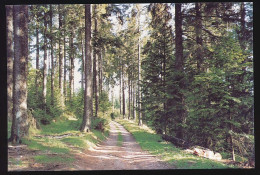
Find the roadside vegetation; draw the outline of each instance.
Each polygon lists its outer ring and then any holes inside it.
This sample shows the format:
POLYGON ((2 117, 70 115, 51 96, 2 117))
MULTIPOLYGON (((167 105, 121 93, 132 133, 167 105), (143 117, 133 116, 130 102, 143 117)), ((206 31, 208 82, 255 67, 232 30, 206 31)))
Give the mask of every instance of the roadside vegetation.
POLYGON ((152 154, 155 155, 159 156, 161 159, 166 161, 175 165, 177 169, 217 169, 238 168, 232 165, 227 165, 223 163, 196 156, 193 155, 185 152, 179 148, 176 147, 171 143, 162 140, 161 136, 156 134, 154 131, 144 125, 145 126, 138 126, 138 124, 129 120, 117 119, 116 121, 121 124, 130 132, 131 132, 136 140, 140 145, 142 149, 147 151, 152 154))
MULTIPOLYGON (((104 126, 104 130, 102 131, 95 129, 90 132, 83 133, 79 131, 81 120, 73 116, 68 117, 67 115, 62 115, 64 116, 54 122, 52 122, 48 125, 40 125, 41 129, 35 129, 32 134, 28 137, 24 137, 21 143, 27 145, 27 149, 29 153, 33 153, 30 156, 29 161, 25 163, 21 160, 16 159, 18 158, 9 157, 9 168, 17 168, 15 169, 24 168, 28 168, 31 164, 35 165, 35 168, 44 167, 48 168, 54 165, 64 166, 68 168, 72 168, 72 165, 75 160, 74 153, 81 152, 89 148, 94 146, 98 143, 106 139, 109 134, 109 126, 107 125, 104 126)), ((10 134, 11 126, 11 122, 8 122, 8 137, 10 134)), ((94 128, 96 127, 93 125, 94 128)))

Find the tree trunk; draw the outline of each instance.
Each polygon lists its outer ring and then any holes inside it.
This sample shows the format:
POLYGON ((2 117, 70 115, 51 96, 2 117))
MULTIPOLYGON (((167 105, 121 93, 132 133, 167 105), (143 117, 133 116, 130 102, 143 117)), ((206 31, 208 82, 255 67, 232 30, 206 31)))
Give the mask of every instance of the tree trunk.
POLYGON ((29 130, 28 124, 27 117, 27 73, 28 65, 27 67, 28 59, 28 6, 24 5, 13 5, 14 25, 14 65, 13 78, 14 82, 13 91, 13 116, 11 134, 10 140, 14 143, 21 143, 20 139, 28 134, 28 128, 29 130))
POLYGON ((120 82, 119 95, 120 111, 120 116, 122 113, 121 109, 122 109, 121 97, 122 87, 121 89, 122 85, 122 72, 120 72, 120 82))
POLYGON ((142 120, 141 105, 141 90, 140 86, 141 82, 141 65, 140 50, 140 38, 138 38, 138 125, 141 126, 142 124, 142 120))
POLYGON ((112 102, 112 113, 114 113, 114 85, 112 85, 112 90, 111 94, 112 102))
MULTIPOLYGON (((184 70, 183 50, 182 33, 182 19, 181 4, 177 4, 179 3, 175 4, 175 34, 176 32, 175 43, 176 52, 175 55, 175 69, 178 74, 182 74, 184 70)), ((184 95, 179 91, 177 95, 179 96, 178 104, 180 104, 181 108, 177 110, 177 112, 179 115, 180 124, 183 124, 185 121, 185 112, 184 105, 185 107, 184 100, 184 95)), ((178 129, 177 135, 177 138, 183 139, 183 128, 181 125, 178 129)), ((183 83, 180 81, 178 81, 184 77, 181 75, 177 75, 178 77, 176 78, 179 83, 180 88, 183 89, 184 87, 183 83)))
POLYGON ((84 112, 83 119, 81 127, 81 131, 84 132, 89 132, 90 130, 91 118, 93 115, 92 105, 93 105, 92 101, 93 96, 92 85, 93 81, 92 76, 93 76, 92 67, 92 60, 93 62, 91 55, 91 43, 90 45, 91 39, 91 12, 90 10, 91 6, 90 4, 86 4, 85 7, 85 52, 86 56, 85 65, 85 80, 84 107, 84 112))
POLYGON ((98 84, 99 87, 99 94, 103 93, 102 92, 102 48, 101 48, 98 54, 98 77, 99 81, 98 79, 99 85, 98 84))
POLYGON ((99 93, 98 84, 99 86, 98 79, 98 61, 97 57, 98 53, 97 44, 97 14, 97 6, 95 3, 94 8, 94 39, 94 44, 95 42, 93 49, 93 91, 94 91, 93 93, 95 97, 95 117, 98 117, 98 99, 99 93))
MULTIPOLYGON (((40 72, 39 67, 39 55, 40 51, 39 44, 39 28, 38 13, 36 16, 37 20, 36 18, 36 74, 35 83, 36 93, 36 97, 38 97, 38 93, 39 81, 40 72)), ((36 7, 38 11, 38 6, 36 6, 36 7)))
POLYGON ((133 115, 132 113, 133 117, 134 121, 136 118, 136 113, 135 109, 136 111, 135 104, 135 83, 132 82, 132 90, 133 88, 132 97, 132 104, 133 110, 132 108, 133 111, 133 115))
POLYGON ((130 76, 128 76, 128 121, 131 117, 131 83, 130 76))
POLYGON ((52 28, 52 19, 53 21, 52 17, 53 18, 52 10, 52 6, 50 3, 50 33, 51 37, 50 41, 51 53, 51 105, 55 104, 54 103, 54 64, 53 49, 53 43, 52 28))
POLYGON ((82 47, 81 45, 82 50, 81 48, 82 54, 82 58, 81 73, 81 87, 83 91, 84 89, 84 71, 85 73, 84 66, 84 62, 85 64, 84 57, 84 47, 83 36, 81 33, 81 43, 82 47))
POLYGON ((123 67, 123 63, 122 65, 122 71, 121 69, 122 75, 122 90, 123 100, 122 98, 123 102, 123 120, 125 117, 125 90, 124 92, 125 89, 124 84, 125 84, 124 80, 123 67))
POLYGON ((203 42, 202 37, 202 25, 201 8, 201 3, 196 2, 195 4, 196 18, 195 26, 196 42, 197 46, 196 53, 196 57, 198 73, 199 73, 201 72, 202 60, 203 62, 202 57, 203 59, 202 54, 202 49, 203 45, 202 47, 203 42))
POLYGON ((67 70, 66 59, 66 40, 65 33, 64 31, 64 36, 63 40, 64 44, 64 77, 63 84, 64 94, 63 92, 64 96, 64 104, 66 104, 67 96, 67 90, 66 75, 67 70))
MULTIPOLYGON (((142 124, 142 119, 141 104, 141 87, 140 89, 141 81, 141 59, 140 55, 141 57, 140 53, 141 55, 140 44, 140 35, 138 38, 138 91, 137 89, 138 93, 137 91, 138 95, 137 94, 138 98, 138 125, 141 126, 142 124)), ((139 6, 137 6, 138 10, 138 33, 140 33, 140 11, 139 6)))
POLYGON ((70 34, 69 42, 70 48, 70 65, 69 80, 69 90, 70 90, 69 94, 70 102, 72 101, 72 98, 74 94, 74 45, 73 41, 74 35, 73 26, 71 26, 71 30, 72 30, 70 34))
POLYGON ((44 35, 43 33, 44 41, 44 60, 43 75, 43 92, 42 90, 43 98, 43 108, 46 113, 46 102, 47 86, 47 35, 46 37, 47 29, 47 13, 44 13, 44 35))
POLYGON ((62 23, 62 19, 61 6, 59 3, 58 7, 59 13, 59 33, 60 31, 59 39, 59 82, 60 96, 61 106, 64 107, 64 100, 63 93, 64 89, 62 88, 64 88, 63 83, 63 72, 64 74, 63 70, 64 48, 64 42, 62 45, 62 32, 65 36, 65 33, 62 28, 63 28, 62 23))
POLYGON ((11 121, 12 119, 12 107, 13 105, 12 100, 13 82, 13 59, 14 55, 13 44, 13 5, 7 5, 6 8, 6 24, 7 46, 7 95, 8 105, 7 103, 8 111, 8 120, 11 121))

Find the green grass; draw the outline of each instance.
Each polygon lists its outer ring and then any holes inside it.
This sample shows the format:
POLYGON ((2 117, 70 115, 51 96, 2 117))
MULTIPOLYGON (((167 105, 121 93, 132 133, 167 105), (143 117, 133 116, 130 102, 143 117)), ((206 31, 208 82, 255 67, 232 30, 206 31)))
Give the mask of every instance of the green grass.
MULTIPOLYGON (((73 156, 72 151, 80 151, 88 148, 96 144, 101 141, 105 140, 108 135, 109 135, 108 126, 106 126, 104 134, 100 131, 95 130, 91 130, 91 132, 87 133, 82 133, 78 130, 82 120, 71 120, 61 119, 56 122, 48 125, 41 125, 41 130, 36 134, 42 137, 29 136, 31 137, 22 138, 22 142, 27 145, 29 149, 41 151, 41 154, 34 156, 34 160, 39 163, 45 164, 50 163, 60 163, 71 164, 74 160, 73 156), (60 139, 45 136, 47 135, 50 136, 62 135, 64 134, 73 134, 70 136, 60 139)), ((10 132, 11 124, 12 123, 8 123, 8 133, 10 132)))
POLYGON ((68 120, 62 121, 63 120, 47 125, 42 125, 41 135, 42 134, 46 134, 44 135, 53 134, 61 134, 70 133, 74 133, 79 130, 80 122, 82 121, 78 120, 68 120))
MULTIPOLYGON (((57 163, 63 163, 69 165, 75 160, 72 152, 81 151, 95 145, 101 141, 105 140, 109 133, 109 126, 105 126, 104 134, 100 131, 96 130, 91 130, 91 132, 86 133, 82 133, 79 131, 80 125, 82 120, 75 120, 75 118, 72 114, 66 113, 61 117, 56 119, 56 122, 52 122, 51 124, 47 125, 41 125, 41 129, 36 132, 29 132, 32 134, 28 137, 22 138, 22 143, 28 145, 29 150, 37 150, 39 154, 34 156, 33 159, 37 162, 42 164, 57 163), (71 135, 60 139, 53 137, 49 136, 65 135, 63 134, 73 134, 71 135), (69 118, 74 118, 74 120, 69 120, 69 118)), ((8 137, 10 137, 11 129, 11 122, 8 122, 8 137)))
POLYGON ((58 155, 53 156, 45 155, 38 155, 34 157, 34 159, 36 162, 43 163, 70 163, 74 161, 75 159, 73 157, 65 155, 61 155, 57 156, 58 155))
POLYGON ((160 135, 158 135, 143 127, 140 127, 135 123, 130 122, 126 120, 117 120, 117 122, 118 122, 124 126, 129 132, 131 132, 136 140, 140 145, 142 149, 147 151, 153 154, 158 156, 162 159, 168 162, 173 164, 176 168, 181 169, 217 169, 236 168, 233 166, 229 166, 219 162, 189 154, 178 148, 173 145, 173 144, 163 141, 160 135))
POLYGON ((118 135, 117 146, 120 146, 121 148, 123 140, 123 136, 122 136, 121 132, 118 132, 118 135))

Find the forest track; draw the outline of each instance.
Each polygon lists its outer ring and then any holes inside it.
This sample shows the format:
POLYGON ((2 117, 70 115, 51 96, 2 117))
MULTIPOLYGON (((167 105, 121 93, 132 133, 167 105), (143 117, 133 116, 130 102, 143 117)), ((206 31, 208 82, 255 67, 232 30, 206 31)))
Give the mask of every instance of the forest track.
POLYGON ((176 169, 171 165, 162 161, 157 157, 146 152, 142 150, 140 146, 135 140, 133 136, 121 125, 114 121, 110 121, 110 134, 107 140, 98 145, 94 148, 85 151, 80 153, 75 154, 76 161, 74 162, 74 166, 73 170, 137 170, 135 169, 142 170, 154 169, 152 170, 161 169, 176 169), (117 146, 117 141, 119 131, 123 137, 122 146, 117 146))

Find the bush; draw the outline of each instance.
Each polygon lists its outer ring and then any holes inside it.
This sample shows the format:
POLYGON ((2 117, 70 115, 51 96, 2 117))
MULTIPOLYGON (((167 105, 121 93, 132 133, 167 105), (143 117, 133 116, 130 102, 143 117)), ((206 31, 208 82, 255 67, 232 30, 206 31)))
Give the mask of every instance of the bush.
POLYGON ((105 127, 108 123, 108 121, 106 119, 102 118, 94 118, 93 120, 92 118, 91 127, 91 128, 102 131, 103 132, 105 127))
POLYGON ((37 110, 33 110, 32 113, 35 118, 36 119, 42 123, 42 124, 47 125, 45 124, 50 124, 50 122, 52 119, 52 117, 46 113, 44 112, 46 111, 39 109, 35 109, 37 110))
POLYGON ((112 112, 110 115, 112 120, 116 119, 115 118, 115 114, 112 112))

